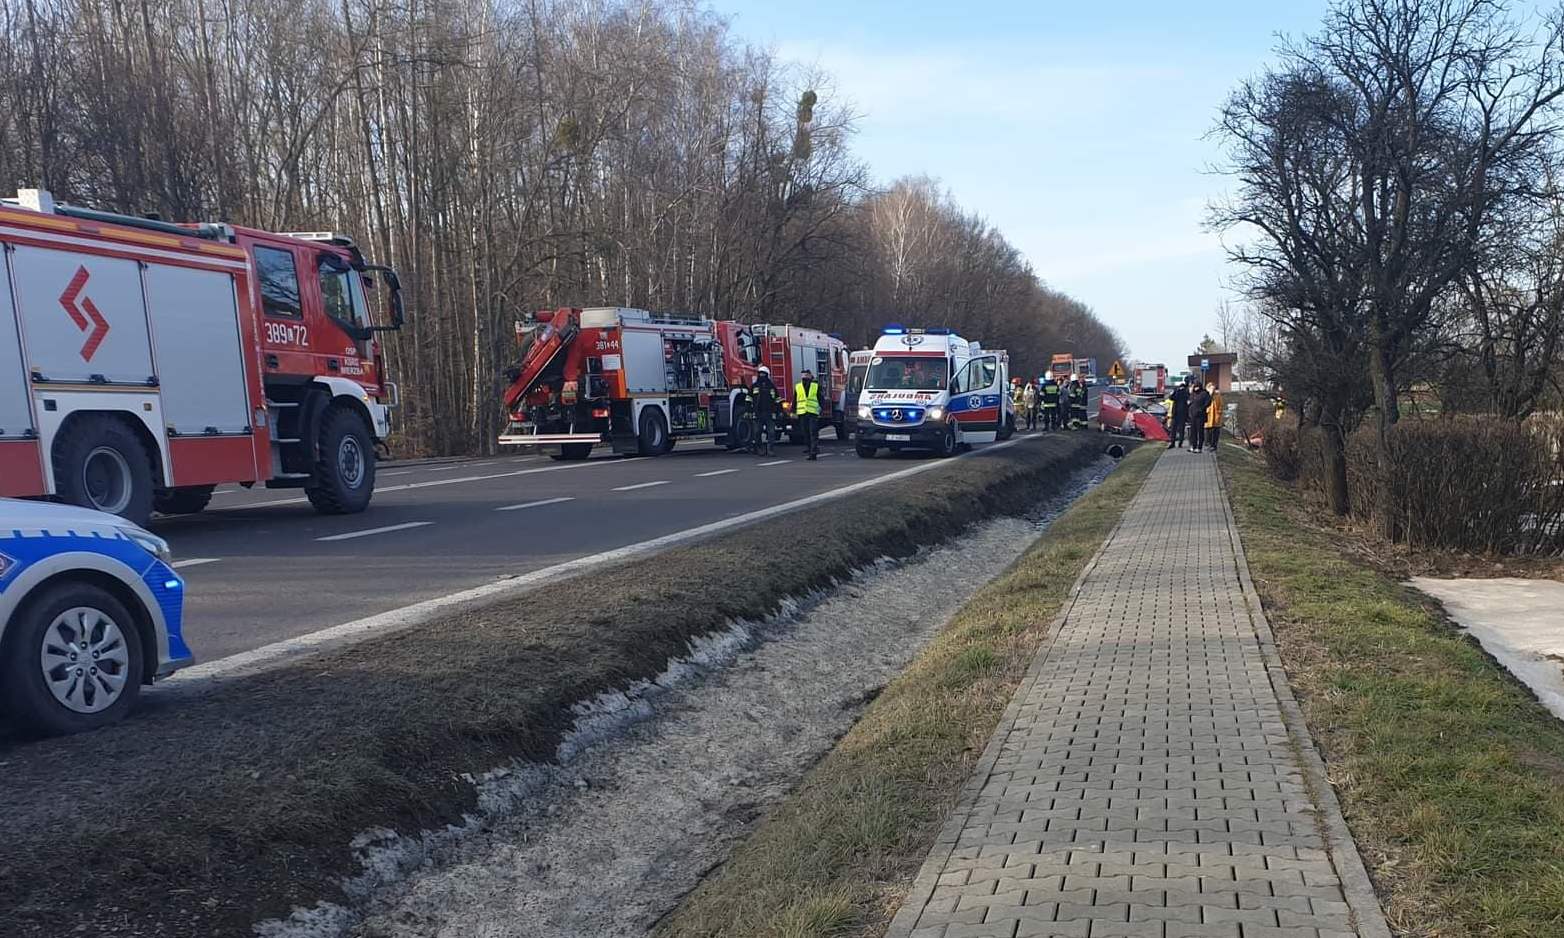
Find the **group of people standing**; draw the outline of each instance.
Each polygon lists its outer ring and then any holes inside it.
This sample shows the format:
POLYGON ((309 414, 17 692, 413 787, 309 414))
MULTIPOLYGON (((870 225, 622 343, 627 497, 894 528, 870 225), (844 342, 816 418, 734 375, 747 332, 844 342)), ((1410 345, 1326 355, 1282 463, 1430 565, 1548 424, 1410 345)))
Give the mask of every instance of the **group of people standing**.
MULTIPOLYGON (((771 455, 777 416, 780 406, 780 393, 772 379, 769 367, 761 366, 750 389, 750 398, 755 425, 749 448, 751 452, 760 455, 771 455)), ((822 411, 820 386, 811 369, 804 369, 793 389, 793 397, 799 432, 805 443, 807 460, 817 461, 819 450, 818 437, 820 416, 822 411)))
POLYGON ((1031 381, 1013 378, 1011 392, 1018 423, 1024 419, 1026 430, 1037 430, 1040 423, 1043 430, 1056 430, 1066 426, 1074 429, 1086 426, 1088 390, 1085 382, 1073 374, 1068 381, 1061 382, 1050 374, 1031 381))
POLYGON ((1221 391, 1214 383, 1203 384, 1197 379, 1191 378, 1174 386, 1164 401, 1169 437, 1168 448, 1183 447, 1187 428, 1191 452, 1203 452, 1208 443, 1212 452, 1217 450, 1225 409, 1221 391))

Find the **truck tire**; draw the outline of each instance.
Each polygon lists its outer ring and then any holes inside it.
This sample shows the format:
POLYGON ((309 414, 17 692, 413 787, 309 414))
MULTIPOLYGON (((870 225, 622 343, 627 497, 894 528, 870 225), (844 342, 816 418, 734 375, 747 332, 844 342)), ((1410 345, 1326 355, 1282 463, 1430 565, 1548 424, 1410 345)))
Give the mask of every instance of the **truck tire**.
POLYGON ((374 488, 376 458, 371 435, 363 419, 348 407, 335 406, 328 409, 321 419, 319 435, 319 450, 313 478, 304 490, 313 507, 321 514, 348 514, 362 512, 369 504, 374 488))
POLYGON ((941 438, 936 451, 937 455, 942 458, 947 458, 955 456, 961 450, 958 441, 958 429, 956 423, 953 421, 948 423, 945 433, 941 438))
POLYGON ((59 434, 52 450, 58 496, 71 504, 116 514, 138 524, 146 524, 153 510, 154 489, 151 457, 141 439, 119 419, 105 416, 87 416, 74 423, 67 432, 59 434))
POLYGON ((0 707, 27 732, 37 735, 64 734, 96 729, 118 721, 136 705, 145 669, 141 637, 133 617, 119 600, 98 585, 79 581, 62 581, 46 587, 24 601, 7 632, 0 658, 0 707))
POLYGON ((557 461, 578 461, 588 459, 594 444, 588 443, 567 443, 561 445, 561 452, 557 454, 551 454, 553 459, 557 461))
POLYGON ((732 425, 727 436, 726 449, 731 450, 746 450, 752 447, 758 437, 758 426, 753 416, 746 414, 740 416, 732 425))
POLYGON ((647 407, 642 413, 639 423, 638 444, 640 456, 653 456, 667 454, 672 448, 672 441, 666 419, 659 407, 647 407))
POLYGON ((190 486, 157 491, 152 502, 154 510, 163 514, 197 514, 206 508, 212 498, 215 486, 190 486))

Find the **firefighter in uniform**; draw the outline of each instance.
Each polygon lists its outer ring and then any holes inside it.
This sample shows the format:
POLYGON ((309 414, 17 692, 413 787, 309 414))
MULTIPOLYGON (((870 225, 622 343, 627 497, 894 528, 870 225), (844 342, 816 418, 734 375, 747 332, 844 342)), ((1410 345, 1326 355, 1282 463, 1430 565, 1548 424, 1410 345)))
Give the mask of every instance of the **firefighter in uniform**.
POLYGON ((751 451, 758 455, 771 455, 776 413, 777 389, 770 376, 769 368, 761 365, 751 389, 751 398, 753 405, 753 414, 756 425, 750 445, 751 451))
POLYGON ((808 460, 815 461, 818 455, 818 423, 821 412, 820 395, 820 386, 814 379, 812 371, 806 369, 802 372, 801 379, 794 387, 795 412, 805 439, 808 460))
POLYGON ((1042 385, 1041 396, 1041 404, 1044 430, 1058 430, 1060 425, 1059 416, 1061 397, 1061 388, 1054 375, 1049 374, 1042 385))
POLYGON ((1070 413, 1069 418, 1069 429, 1084 429, 1087 424, 1088 392, 1084 381, 1078 376, 1073 376, 1068 393, 1070 413))

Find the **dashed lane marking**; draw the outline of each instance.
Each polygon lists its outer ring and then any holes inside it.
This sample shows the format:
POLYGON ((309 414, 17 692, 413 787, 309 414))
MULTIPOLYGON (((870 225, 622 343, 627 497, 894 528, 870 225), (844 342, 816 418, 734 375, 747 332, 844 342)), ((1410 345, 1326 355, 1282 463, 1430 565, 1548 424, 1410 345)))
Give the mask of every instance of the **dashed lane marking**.
POLYGON ((495 508, 494 511, 515 511, 556 504, 573 501, 575 497, 557 497, 495 508))
POLYGON ((183 560, 177 561, 172 564, 172 569, 178 569, 220 562, 220 558, 190 558, 183 560))
POLYGON ((756 464, 761 467, 767 467, 785 464, 793 461, 789 459, 783 459, 781 460, 777 460, 756 464))
MULTIPOLYGON (((554 465, 496 473, 402 484, 376 488, 376 494, 385 494, 408 490, 489 480, 532 474, 611 465, 624 465, 647 457, 633 457, 622 459, 605 459, 559 465, 554 465)), ((209 509, 214 512, 243 510, 306 503, 308 498, 296 497, 209 509)))
POLYGON ((611 490, 618 492, 637 490, 669 484, 668 480, 661 480, 616 487, 611 490))
POLYGON ((700 478, 713 477, 738 472, 741 470, 730 468, 695 474, 696 477, 700 478))
POLYGON ((655 553, 675 545, 697 540, 846 496, 969 458, 1006 449, 1022 441, 1017 438, 948 460, 932 460, 794 500, 526 572, 474 587, 279 641, 261 647, 184 669, 165 681, 164 694, 205 693, 226 679, 266 670, 278 664, 313 654, 322 649, 422 625, 456 610, 470 607, 497 597, 515 595, 581 572, 655 553))
POLYGON ((416 521, 364 530, 320 537, 314 539, 322 542, 341 541, 411 529, 431 525, 435 522, 427 521, 416 521))

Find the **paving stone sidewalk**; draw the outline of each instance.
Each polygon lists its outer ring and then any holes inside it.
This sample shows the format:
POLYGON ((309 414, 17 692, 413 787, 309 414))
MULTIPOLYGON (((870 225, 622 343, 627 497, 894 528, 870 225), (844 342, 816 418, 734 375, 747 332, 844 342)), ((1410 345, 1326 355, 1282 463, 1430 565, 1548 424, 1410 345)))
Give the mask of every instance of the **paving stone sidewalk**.
POLYGON ((1011 938, 1145 936, 1152 938, 1376 938, 1389 934, 1328 787, 1317 805, 1306 780, 1321 773, 1309 742, 1295 749, 1290 731, 1305 733, 1274 657, 1264 616, 1252 617, 1230 514, 1212 454, 1165 452, 1086 576, 1052 641, 1045 645, 990 744, 959 806, 888 932, 889 938, 1011 938))

